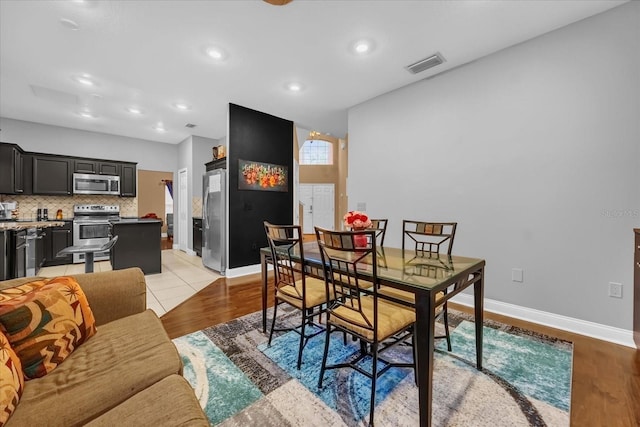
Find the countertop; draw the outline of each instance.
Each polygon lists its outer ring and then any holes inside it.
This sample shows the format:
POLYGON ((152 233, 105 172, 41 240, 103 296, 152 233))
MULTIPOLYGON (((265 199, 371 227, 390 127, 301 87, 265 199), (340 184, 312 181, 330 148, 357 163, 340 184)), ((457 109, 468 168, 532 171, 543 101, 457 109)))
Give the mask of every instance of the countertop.
POLYGON ((45 228, 56 227, 65 225, 65 222, 61 220, 57 220, 55 221, 20 221, 0 222, 0 230, 22 230, 32 228, 45 228))
POLYGON ((163 221, 161 219, 145 218, 122 218, 118 220, 109 221, 113 224, 132 224, 153 223, 158 223, 162 224, 163 221))

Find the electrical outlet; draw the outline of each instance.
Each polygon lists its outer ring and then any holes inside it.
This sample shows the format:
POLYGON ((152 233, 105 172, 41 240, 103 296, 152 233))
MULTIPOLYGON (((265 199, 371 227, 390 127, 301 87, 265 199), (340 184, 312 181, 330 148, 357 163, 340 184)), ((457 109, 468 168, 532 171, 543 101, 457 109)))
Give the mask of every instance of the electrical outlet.
POLYGON ((512 271, 512 281, 515 282, 523 282, 523 270, 519 268, 513 268, 512 271))
POLYGON ((623 288, 622 290, 623 285, 619 283, 610 282, 609 285, 609 296, 615 298, 622 298, 622 294, 623 288))

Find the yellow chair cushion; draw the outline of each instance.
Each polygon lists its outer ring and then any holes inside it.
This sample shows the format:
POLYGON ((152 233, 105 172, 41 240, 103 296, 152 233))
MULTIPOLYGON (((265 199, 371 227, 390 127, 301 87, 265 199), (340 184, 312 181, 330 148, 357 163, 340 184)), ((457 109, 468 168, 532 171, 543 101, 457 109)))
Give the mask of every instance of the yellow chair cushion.
MULTIPOLYGON (((305 283, 306 287, 306 302, 305 307, 310 308, 323 304, 327 302, 326 290, 324 280, 317 279, 312 277, 306 277, 305 283)), ((277 291, 277 298, 290 304, 299 309, 302 309, 302 300, 301 296, 302 290, 302 279, 296 281, 296 288, 294 286, 290 285, 281 286, 277 291), (296 289, 299 289, 300 295, 296 289)), ((333 299, 331 295, 329 299, 333 299)))
MULTIPOLYGON (((411 292, 406 291, 388 286, 381 286, 378 290, 379 296, 384 297, 389 297, 397 299, 412 306, 415 306, 415 294, 411 292)), ((441 304, 444 297, 444 292, 440 291, 436 295, 435 301, 437 306, 441 304)))
MULTIPOLYGON (((373 331, 367 323, 367 319, 373 325, 374 296, 364 296, 360 298, 363 313, 366 318, 358 311, 342 305, 330 311, 329 323, 335 324, 364 337, 369 341, 373 341, 374 336, 373 331)), ((395 334, 409 326, 415 322, 415 310, 392 303, 378 298, 378 317, 377 340, 381 341, 395 334)))

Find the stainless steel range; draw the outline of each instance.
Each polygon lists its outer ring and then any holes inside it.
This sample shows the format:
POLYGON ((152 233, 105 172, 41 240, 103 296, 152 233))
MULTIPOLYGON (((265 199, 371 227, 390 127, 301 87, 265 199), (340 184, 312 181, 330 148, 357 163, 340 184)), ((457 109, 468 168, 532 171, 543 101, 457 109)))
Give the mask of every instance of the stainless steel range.
MULTIPOLYGON (((120 210, 119 205, 74 205, 73 233, 74 239, 74 246, 87 245, 103 244, 109 241, 111 237, 111 221, 116 221, 120 219, 120 210)), ((94 254, 94 261, 109 260, 109 252, 104 252, 94 254)), ((73 263, 80 263, 84 262, 84 254, 73 254, 73 263)))

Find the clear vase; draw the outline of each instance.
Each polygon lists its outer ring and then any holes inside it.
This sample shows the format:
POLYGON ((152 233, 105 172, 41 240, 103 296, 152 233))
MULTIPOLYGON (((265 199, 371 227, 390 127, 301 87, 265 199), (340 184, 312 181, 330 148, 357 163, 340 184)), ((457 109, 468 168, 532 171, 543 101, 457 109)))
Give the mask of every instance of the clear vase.
MULTIPOLYGON (((354 236, 354 244, 356 248, 366 248, 368 245, 368 240, 366 235, 362 234, 357 234, 355 235, 354 236)), ((355 228, 352 230, 357 231, 362 231, 366 229, 362 228, 355 228)))

